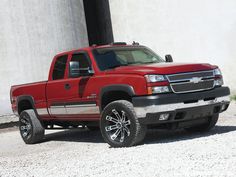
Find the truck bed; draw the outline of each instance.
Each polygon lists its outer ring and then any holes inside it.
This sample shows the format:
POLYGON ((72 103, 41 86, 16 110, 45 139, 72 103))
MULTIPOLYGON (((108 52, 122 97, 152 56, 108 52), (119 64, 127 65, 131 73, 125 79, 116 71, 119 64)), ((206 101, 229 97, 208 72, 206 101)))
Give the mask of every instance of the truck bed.
POLYGON ((40 104, 46 103, 46 95, 45 93, 46 89, 47 81, 41 81, 39 82, 29 83, 25 84, 17 85, 12 86, 10 92, 12 107, 13 111, 15 111, 17 110, 16 105, 17 99, 21 98, 19 97, 29 96, 33 97, 35 101, 35 107, 40 107, 40 104))

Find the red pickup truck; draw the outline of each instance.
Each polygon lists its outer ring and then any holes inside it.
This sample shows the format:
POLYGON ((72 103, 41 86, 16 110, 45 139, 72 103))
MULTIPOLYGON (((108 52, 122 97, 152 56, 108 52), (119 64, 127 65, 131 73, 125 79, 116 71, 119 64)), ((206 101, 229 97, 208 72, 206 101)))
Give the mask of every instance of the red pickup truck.
POLYGON ((11 87, 10 96, 13 112, 18 115, 20 123, 19 127, 22 138, 26 144, 31 144, 39 142, 44 138, 45 129, 62 128, 69 128, 86 127, 91 130, 99 128, 105 141, 113 147, 126 147, 139 144, 144 139, 147 128, 151 127, 171 129, 183 128, 188 131, 192 132, 197 131, 206 131, 214 127, 218 119, 219 114, 227 109, 230 102, 229 97, 230 91, 228 87, 223 86, 223 79, 220 69, 216 66, 208 64, 182 63, 172 63, 172 57, 168 55, 163 59, 148 48, 135 43, 131 46, 124 43, 113 43, 113 44, 102 46, 93 46, 76 50, 70 51, 56 55, 53 59, 49 73, 48 81, 39 82, 11 87))

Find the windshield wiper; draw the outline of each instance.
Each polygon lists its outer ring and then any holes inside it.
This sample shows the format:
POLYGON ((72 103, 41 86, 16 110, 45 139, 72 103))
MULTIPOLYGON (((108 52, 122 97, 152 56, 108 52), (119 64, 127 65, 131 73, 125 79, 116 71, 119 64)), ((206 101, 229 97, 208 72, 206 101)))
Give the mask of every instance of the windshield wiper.
POLYGON ((109 66, 108 69, 112 69, 123 66, 128 66, 128 64, 119 64, 121 65, 117 65, 109 66))
POLYGON ((136 62, 132 63, 127 63, 130 65, 139 65, 142 64, 140 65, 146 64, 150 64, 155 63, 157 62, 136 62))
POLYGON ((158 62, 154 62, 152 61, 150 62, 143 62, 143 64, 149 64, 156 63, 158 62))

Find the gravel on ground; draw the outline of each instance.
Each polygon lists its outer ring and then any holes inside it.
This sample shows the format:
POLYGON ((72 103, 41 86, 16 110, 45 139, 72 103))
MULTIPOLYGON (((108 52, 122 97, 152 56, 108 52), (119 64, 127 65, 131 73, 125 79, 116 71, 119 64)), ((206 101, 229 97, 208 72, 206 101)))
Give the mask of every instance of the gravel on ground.
POLYGON ((232 102, 228 111, 222 114, 216 127, 211 131, 207 133, 188 133, 183 130, 171 131, 149 130, 143 145, 127 148, 111 148, 103 140, 99 131, 90 131, 86 129, 80 130, 46 131, 47 134, 43 143, 32 145, 25 145, 21 139, 20 135, 16 128, 10 131, 6 131, 0 130, 0 176, 95 176, 110 176, 142 176, 146 177, 159 176, 214 176, 218 177, 225 176, 236 177, 236 103, 232 102))

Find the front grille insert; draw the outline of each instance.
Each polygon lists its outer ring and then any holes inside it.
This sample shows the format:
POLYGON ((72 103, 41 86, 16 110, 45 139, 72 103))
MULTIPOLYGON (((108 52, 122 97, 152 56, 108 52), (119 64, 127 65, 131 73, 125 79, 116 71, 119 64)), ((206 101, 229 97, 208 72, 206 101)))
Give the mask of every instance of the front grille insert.
POLYGON ((211 80, 207 80, 197 83, 185 82, 187 83, 181 83, 171 84, 171 86, 172 90, 176 93, 181 93, 192 92, 205 90, 212 89, 214 85, 214 81, 212 78, 211 80))
POLYGON ((171 82, 180 82, 189 81, 193 78, 196 78, 209 79, 214 77, 214 73, 213 70, 208 71, 194 72, 184 73, 169 75, 167 75, 167 77, 169 81, 169 82, 173 83, 171 82))
POLYGON ((174 93, 184 93, 200 91, 212 89, 214 86, 214 73, 211 69, 210 71, 194 72, 177 74, 171 75, 167 75, 167 79, 169 80, 171 88, 174 93))

